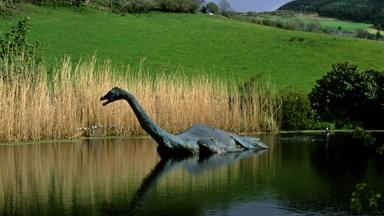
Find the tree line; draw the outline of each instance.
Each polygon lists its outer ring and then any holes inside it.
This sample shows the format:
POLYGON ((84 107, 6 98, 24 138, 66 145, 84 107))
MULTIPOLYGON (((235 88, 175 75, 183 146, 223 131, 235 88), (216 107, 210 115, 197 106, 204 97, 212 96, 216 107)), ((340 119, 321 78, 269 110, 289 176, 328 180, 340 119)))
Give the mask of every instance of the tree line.
POLYGON ((288 3, 279 8, 279 10, 291 10, 301 12, 312 12, 317 13, 321 16, 331 17, 340 19, 353 21, 370 23, 374 24, 377 28, 382 29, 384 28, 384 1, 380 0, 295 0, 288 3))
POLYGON ((116 12, 141 13, 151 11, 173 12, 192 13, 198 12, 220 14, 227 16, 232 15, 234 11, 231 6, 227 0, 220 0, 217 4, 213 2, 207 2, 204 0, 2 0, 0 3, 0 12, 12 7, 16 3, 30 3, 38 5, 65 6, 73 6, 77 7, 85 5, 96 5, 111 9, 116 12))

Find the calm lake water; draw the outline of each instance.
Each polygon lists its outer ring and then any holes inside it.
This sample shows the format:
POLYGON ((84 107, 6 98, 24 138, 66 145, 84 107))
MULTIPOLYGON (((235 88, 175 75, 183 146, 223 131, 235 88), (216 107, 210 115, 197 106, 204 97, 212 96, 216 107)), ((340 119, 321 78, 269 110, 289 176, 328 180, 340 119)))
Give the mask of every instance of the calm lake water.
POLYGON ((94 139, 70 142, 43 143, 23 145, 0 145, 0 215, 167 215, 309 215, 349 214, 350 196, 357 182, 367 182, 371 190, 381 191, 384 186, 384 160, 371 150, 354 143, 349 137, 338 135, 331 136, 328 140, 322 135, 261 135, 262 140, 271 148, 266 151, 258 152, 246 152, 239 154, 215 155, 207 159, 191 158, 180 160, 161 161, 156 151, 156 144, 150 138, 120 138, 94 139))

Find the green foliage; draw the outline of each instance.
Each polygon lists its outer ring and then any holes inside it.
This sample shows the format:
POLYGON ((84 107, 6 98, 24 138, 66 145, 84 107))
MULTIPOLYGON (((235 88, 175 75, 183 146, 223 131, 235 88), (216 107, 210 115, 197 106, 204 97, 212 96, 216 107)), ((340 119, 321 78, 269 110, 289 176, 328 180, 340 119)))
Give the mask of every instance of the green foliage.
POLYGON ((384 153, 384 144, 382 145, 381 146, 377 148, 377 153, 381 155, 383 155, 384 153))
POLYGON ((384 26, 384 1, 376 0, 315 0, 317 1, 309 0, 296 0, 288 3, 279 8, 279 10, 292 10, 302 12, 313 12, 317 13, 322 16, 330 17, 334 17, 339 19, 356 21, 361 22, 369 22, 375 24, 375 26, 379 28, 384 26))
POLYGON ((113 9, 120 12, 139 13, 147 12, 151 11, 174 12, 191 13, 195 13, 199 8, 199 0, 113 0, 113 9))
POLYGON ((295 130, 312 129, 314 122, 314 116, 310 104, 308 97, 304 92, 294 88, 292 89, 286 89, 280 92, 280 96, 282 104, 281 107, 282 112, 281 119, 281 128, 284 130, 295 130))
POLYGON ((7 9, 10 5, 10 4, 12 4, 7 1, 1 1, 0 4, 0 14, 3 14, 7 9))
POLYGON ((151 10, 154 10, 155 6, 155 3, 151 0, 114 0, 112 4, 112 9, 117 12, 139 13, 143 13, 148 12, 151 10))
POLYGON ((2 66, 6 65, 10 62, 18 62, 20 67, 24 64, 33 64, 38 63, 42 59, 38 59, 36 53, 39 47, 39 42, 33 43, 29 43, 27 39, 27 35, 30 27, 31 26, 29 17, 17 21, 19 22, 14 26, 12 26, 10 31, 4 34, 5 35, 0 34, 0 61, 2 66))
POLYGON ((324 30, 320 24, 321 23, 316 20, 308 20, 304 21, 301 19, 295 18, 292 14, 292 17, 288 17, 288 15, 284 15, 278 16, 274 15, 275 13, 270 12, 272 13, 264 13, 258 14, 248 13, 245 15, 239 14, 234 17, 237 19, 263 25, 270 26, 283 29, 293 30, 297 30, 309 32, 319 32, 324 31, 324 30))
POLYGON ((197 11, 199 7, 199 2, 195 0, 158 0, 159 7, 160 11, 169 12, 186 12, 193 13, 197 11))
POLYGON ((363 145, 370 146, 376 143, 376 138, 372 136, 373 135, 369 132, 360 127, 356 127, 353 133, 353 138, 356 139, 360 140, 365 144, 363 145))
POLYGON ((359 183, 355 186, 355 190, 356 191, 352 192, 351 203, 351 209, 356 212, 360 212, 362 208, 361 197, 361 192, 365 189, 366 185, 366 183, 359 183))
POLYGON ((86 0, 17 0, 20 2, 27 2, 39 5, 43 5, 60 6, 76 6, 78 7, 85 3, 86 0))
POLYGON ((0 2, 0 15, 4 14, 7 9, 7 4, 4 2, 0 2))
POLYGON ((127 12, 130 13, 142 13, 150 11, 176 12, 185 12, 192 13, 196 12, 199 8, 200 0, 17 0, 23 2, 29 2, 38 5, 63 6, 72 6, 79 7, 83 5, 93 4, 94 5, 111 8, 113 11, 121 13, 127 12))
POLYGON ((363 29, 359 29, 357 30, 356 31, 356 37, 361 38, 369 39, 374 40, 384 40, 384 36, 382 35, 381 34, 379 30, 374 34, 371 33, 367 30, 363 29))
POLYGON ((216 3, 212 2, 210 2, 206 4, 205 7, 205 12, 209 12, 215 14, 217 14, 219 11, 219 7, 216 3))
POLYGON ((299 13, 293 11, 279 10, 280 11, 257 13, 253 12, 249 12, 245 14, 241 13, 236 14, 235 18, 240 20, 284 29, 305 31, 310 32, 319 32, 334 35, 341 36, 345 36, 369 39, 372 40, 384 40, 384 36, 379 30, 373 29, 369 30, 372 28, 372 24, 352 22, 350 21, 344 21, 322 17, 312 14, 307 15, 299 13))
POLYGON ((384 116, 383 95, 384 82, 383 73, 376 71, 370 70, 363 72, 359 72, 356 65, 345 63, 332 65, 332 69, 321 79, 317 81, 315 86, 309 95, 312 107, 320 117, 322 119, 328 121, 335 121, 338 127, 341 127, 347 123, 362 124, 366 127, 371 128, 383 127, 380 122, 382 122, 384 116))
POLYGON ((218 4, 220 10, 220 14, 227 17, 232 17, 234 13, 234 9, 231 7, 230 3, 226 0, 220 0, 218 4))
POLYGON ((13 15, 15 13, 16 7, 13 0, 4 0, 0 1, 0 16, 9 15, 13 15))
POLYGON ((355 186, 355 190, 352 193, 350 201, 350 206, 351 210, 355 213, 359 213, 366 212, 371 214, 375 214, 377 212, 380 205, 383 201, 381 193, 375 193, 374 191, 368 190, 367 185, 366 183, 359 183, 355 186))

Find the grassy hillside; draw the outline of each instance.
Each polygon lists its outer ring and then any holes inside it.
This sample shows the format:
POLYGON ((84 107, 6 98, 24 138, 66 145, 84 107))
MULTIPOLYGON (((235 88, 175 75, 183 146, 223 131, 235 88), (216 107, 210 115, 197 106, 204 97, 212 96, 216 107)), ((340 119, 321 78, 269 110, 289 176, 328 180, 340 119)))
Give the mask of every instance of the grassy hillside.
MULTIPOLYGON (((306 14, 293 12, 289 11, 290 12, 284 11, 285 12, 280 14, 279 11, 274 12, 255 14, 254 17, 262 19, 269 19, 267 20, 286 22, 292 21, 308 23, 312 23, 315 22, 319 24, 322 29, 328 29, 326 28, 335 29, 340 28, 344 30, 356 30, 360 29, 363 30, 371 28, 373 24, 346 21, 338 20, 334 18, 322 17, 318 16, 315 14, 306 14)), ((252 16, 251 14, 247 17, 252 16)))
POLYGON ((372 23, 379 27, 384 27, 384 2, 381 0, 293 0, 280 7, 279 10, 291 10, 303 12, 314 12, 318 13, 322 16, 339 18, 340 19, 357 21, 358 22, 363 22, 372 23))
MULTIPOLYGON (((225 79, 233 76, 242 80, 259 75, 269 78, 280 88, 287 86, 296 86, 308 90, 313 86, 315 80, 319 78, 329 70, 331 64, 338 62, 348 61, 366 68, 384 69, 384 62, 382 57, 384 53, 384 43, 380 42, 331 36, 320 34, 284 30, 226 19, 203 15, 151 13, 138 16, 134 15, 122 15, 86 8, 79 9, 61 8, 44 8, 32 6, 25 6, 24 13, 31 17, 33 25, 30 36, 32 40, 40 40, 43 44, 45 58, 50 63, 68 53, 75 61, 81 58, 86 58, 96 53, 99 59, 110 58, 114 65, 131 65, 136 68, 139 64, 141 58, 145 58, 145 65, 150 73, 179 70, 190 75, 198 73, 205 73, 225 79)), ((18 17, 0 18, 0 30, 4 32, 10 25, 15 23, 18 17)))

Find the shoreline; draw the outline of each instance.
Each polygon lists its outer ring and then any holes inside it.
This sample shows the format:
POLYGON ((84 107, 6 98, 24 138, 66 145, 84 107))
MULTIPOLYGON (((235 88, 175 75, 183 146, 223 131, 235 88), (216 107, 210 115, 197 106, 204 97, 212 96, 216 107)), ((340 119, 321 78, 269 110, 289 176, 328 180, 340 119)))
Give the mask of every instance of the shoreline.
MULTIPOLYGON (((109 139, 153 139, 148 135, 132 135, 130 136, 103 136, 85 137, 81 137, 61 139, 36 140, 16 141, 0 141, 0 146, 15 145, 31 145, 35 144, 58 143, 63 143, 74 142, 72 143, 80 142, 88 140, 109 139)), ((244 133, 240 133, 240 135, 268 135, 291 134, 318 134, 325 133, 325 130, 295 130, 291 131, 287 131, 269 132, 262 132, 244 133)), ((331 133, 351 133, 355 131, 351 129, 339 129, 337 130, 332 130, 331 133)), ((373 129, 371 130, 365 130, 366 132, 375 133, 384 133, 384 130, 373 129)))

